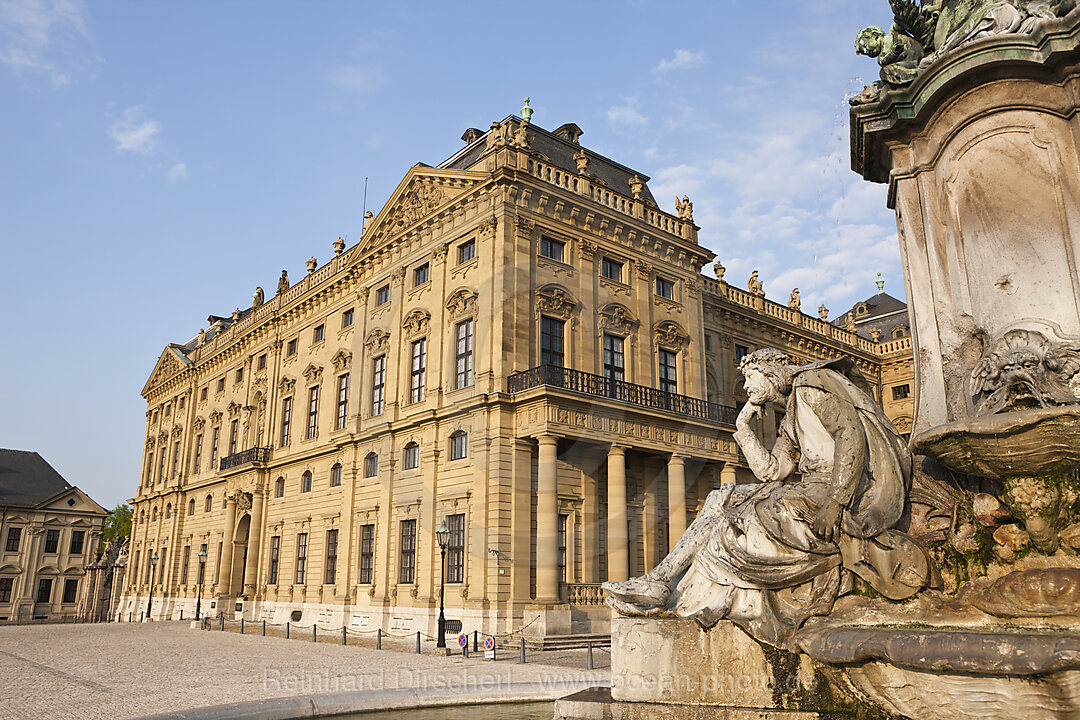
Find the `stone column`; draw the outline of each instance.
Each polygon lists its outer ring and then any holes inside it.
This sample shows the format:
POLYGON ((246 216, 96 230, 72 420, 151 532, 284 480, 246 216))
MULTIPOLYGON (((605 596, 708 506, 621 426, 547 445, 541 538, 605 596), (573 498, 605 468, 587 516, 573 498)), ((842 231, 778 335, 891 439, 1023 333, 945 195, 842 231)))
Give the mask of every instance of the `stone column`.
POLYGON ((673 454, 668 462, 668 515, 669 525, 668 540, 669 550, 673 548, 686 530, 686 498, 685 475, 685 456, 673 454))
POLYGON ((735 464, 729 461, 724 463, 721 470, 721 484, 736 484, 736 468, 735 464))
POLYGON ((243 591, 253 599, 259 586, 257 575, 260 552, 262 531, 263 493, 256 489, 253 493, 252 507, 250 515, 246 562, 244 570, 243 591))
POLYGON ((612 444, 609 451, 607 465, 608 498, 607 517, 607 550, 608 556, 607 581, 622 581, 628 579, 628 547, 625 469, 625 447, 612 444))
POLYGON ((539 448, 537 482, 537 530, 536 551, 537 555, 536 584, 536 601, 555 603, 559 601, 559 584, 557 574, 558 509, 557 488, 557 436, 543 435, 538 438, 539 448))
MULTIPOLYGON (((226 515, 220 567, 218 569, 218 597, 230 602, 232 595, 232 585, 231 581, 233 560, 233 547, 236 519, 236 503, 234 495, 230 494, 226 496, 226 515)), ((219 603, 219 611, 224 612, 226 608, 219 603)))

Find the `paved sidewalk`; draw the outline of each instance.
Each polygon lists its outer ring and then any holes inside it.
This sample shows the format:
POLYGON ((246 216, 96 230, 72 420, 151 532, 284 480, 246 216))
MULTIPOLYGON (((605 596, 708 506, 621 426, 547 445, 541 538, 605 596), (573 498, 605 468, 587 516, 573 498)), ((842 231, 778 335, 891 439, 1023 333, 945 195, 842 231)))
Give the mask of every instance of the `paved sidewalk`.
POLYGON ((448 689, 495 691, 519 683, 537 682, 555 685, 567 681, 609 681, 609 670, 585 671, 585 653, 576 650, 552 655, 530 652, 527 665, 508 660, 495 663, 479 660, 321 643, 190 629, 187 623, 115 624, 0 626, 0 720, 99 718, 124 719, 214 705, 290 697, 371 691, 381 698, 388 694, 382 691, 408 688, 442 694, 448 689))

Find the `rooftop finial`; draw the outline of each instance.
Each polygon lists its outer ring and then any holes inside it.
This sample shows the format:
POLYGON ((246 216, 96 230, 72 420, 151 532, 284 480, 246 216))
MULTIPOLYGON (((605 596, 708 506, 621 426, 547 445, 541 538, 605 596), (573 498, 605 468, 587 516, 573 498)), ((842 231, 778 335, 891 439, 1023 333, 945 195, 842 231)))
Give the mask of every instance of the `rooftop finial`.
POLYGON ((884 294, 884 289, 885 281, 882 276, 882 273, 878 272, 877 277, 876 283, 878 290, 878 294, 884 294))
POLYGON ((530 101, 530 97, 524 97, 524 105, 520 111, 522 119, 526 123, 530 123, 534 111, 529 105, 530 101))

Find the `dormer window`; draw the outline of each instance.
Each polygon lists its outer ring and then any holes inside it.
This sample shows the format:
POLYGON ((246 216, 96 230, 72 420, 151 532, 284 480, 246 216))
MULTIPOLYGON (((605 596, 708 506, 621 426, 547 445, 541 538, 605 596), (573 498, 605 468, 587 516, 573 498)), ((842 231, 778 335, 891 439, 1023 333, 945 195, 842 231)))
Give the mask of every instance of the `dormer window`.
POLYGON ((856 315, 861 317, 869 314, 869 311, 865 303, 860 303, 856 305, 856 315))

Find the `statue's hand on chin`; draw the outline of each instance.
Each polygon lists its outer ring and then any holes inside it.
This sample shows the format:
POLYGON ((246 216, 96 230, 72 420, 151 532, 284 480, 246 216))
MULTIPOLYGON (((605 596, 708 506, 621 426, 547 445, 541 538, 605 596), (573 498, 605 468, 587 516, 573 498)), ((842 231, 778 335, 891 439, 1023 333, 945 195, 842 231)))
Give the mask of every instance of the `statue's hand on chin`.
POLYGON ((735 422, 737 428, 742 429, 749 429, 749 423, 755 418, 760 416, 762 412, 762 406, 747 402, 740 411, 735 422))

